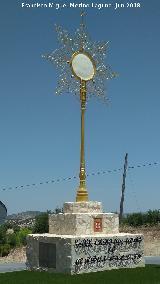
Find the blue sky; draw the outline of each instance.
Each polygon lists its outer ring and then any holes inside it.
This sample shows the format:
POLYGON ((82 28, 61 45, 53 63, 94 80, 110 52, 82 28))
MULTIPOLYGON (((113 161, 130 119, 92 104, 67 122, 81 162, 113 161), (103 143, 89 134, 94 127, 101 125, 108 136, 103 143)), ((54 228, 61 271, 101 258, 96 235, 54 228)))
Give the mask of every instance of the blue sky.
MULTIPOLYGON (((2 0, 0 4, 0 28, 1 40, 0 51, 1 73, 0 96, 0 130, 1 134, 0 145, 0 199, 8 207, 8 213, 14 213, 29 210, 51 210, 67 201, 74 201, 79 183, 78 179, 59 183, 42 185, 19 189, 1 190, 5 188, 36 183, 63 177, 78 176, 79 170, 80 126, 80 104, 72 95, 66 94, 59 97, 53 94, 59 73, 54 66, 41 58, 41 54, 51 51, 59 47, 54 29, 54 23, 62 25, 72 33, 80 24, 80 8, 66 8, 59 10, 48 8, 22 8, 21 3, 34 3, 39 1, 20 1, 2 0)), ((94 3, 111 3, 113 7, 106 9, 87 8, 87 27, 92 40, 103 40, 110 41, 110 45, 106 60, 119 75, 119 77, 107 82, 107 92, 110 102, 108 107, 94 99, 87 104, 86 119, 86 169, 88 173, 123 167, 124 155, 128 152, 129 165, 134 165, 151 162, 159 161, 160 151, 160 134, 159 130, 160 112, 159 72, 160 60, 159 52, 160 48, 159 28, 160 24, 160 0, 147 1, 140 1, 141 8, 128 8, 114 9, 115 2, 113 0, 104 2, 92 1, 94 3)), ((125 212, 153 209, 159 209, 160 191, 159 166, 152 166, 130 170, 127 175, 126 185, 125 212)), ((105 211, 118 211, 122 179, 122 172, 88 177, 87 184, 90 200, 102 201, 105 211)), ((68 1, 58 1, 54 3, 71 3, 68 1)), ((38 3, 49 3, 43 0, 38 3)), ((116 1, 125 4, 127 1, 116 1)), ((92 3, 89 0, 82 3, 92 3)))

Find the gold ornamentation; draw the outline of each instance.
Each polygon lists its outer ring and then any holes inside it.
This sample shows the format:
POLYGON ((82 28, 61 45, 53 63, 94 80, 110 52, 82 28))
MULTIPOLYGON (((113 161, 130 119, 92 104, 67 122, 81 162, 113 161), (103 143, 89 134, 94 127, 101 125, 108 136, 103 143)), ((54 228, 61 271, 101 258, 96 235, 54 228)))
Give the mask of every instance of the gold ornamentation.
MULTIPOLYGON (((88 193, 86 187, 85 159, 84 152, 84 137, 86 101, 88 100, 88 98, 94 95, 106 101, 105 89, 105 85, 104 83, 106 79, 110 79, 115 77, 115 73, 111 69, 109 66, 104 63, 105 58, 108 46, 108 42, 92 42, 86 31, 86 27, 84 21, 84 11, 82 11, 81 16, 81 23, 79 28, 72 38, 67 31, 62 29, 60 26, 56 26, 57 36, 58 34, 58 39, 62 47, 56 50, 50 54, 44 55, 43 57, 55 64, 60 71, 61 71, 56 91, 56 94, 68 93, 72 93, 80 98, 81 106, 81 138, 80 161, 80 174, 79 172, 80 183, 76 198, 76 202, 84 201, 84 202, 88 201, 88 193), (80 54, 85 56, 89 59, 88 64, 90 73, 88 72, 88 77, 77 75, 73 67, 73 60, 80 54)), ((82 64, 79 68, 84 68, 88 65, 82 64)), ((85 69, 83 69, 77 74, 81 74, 83 70, 87 72, 85 69)), ((76 65, 78 61, 77 59, 76 65)))

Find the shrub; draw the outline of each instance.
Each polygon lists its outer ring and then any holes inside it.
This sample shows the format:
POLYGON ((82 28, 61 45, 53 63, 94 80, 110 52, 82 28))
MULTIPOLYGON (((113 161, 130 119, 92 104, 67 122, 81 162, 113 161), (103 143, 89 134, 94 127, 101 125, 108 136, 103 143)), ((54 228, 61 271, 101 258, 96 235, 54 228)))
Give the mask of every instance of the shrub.
POLYGON ((35 224, 33 228, 33 233, 48 233, 49 229, 48 218, 48 213, 46 212, 47 213, 43 213, 37 216, 35 222, 35 224))
POLYGON ((17 236, 19 240, 20 245, 26 245, 27 244, 26 239, 27 235, 33 232, 31 231, 33 230, 31 230, 27 228, 22 228, 17 234, 17 236))
POLYGON ((152 210, 154 211, 150 210, 147 212, 147 220, 149 224, 154 225, 158 224, 160 221, 160 211, 158 210, 152 210))
POLYGON ((150 210, 146 213, 135 213, 127 214, 122 220, 122 224, 126 224, 132 226, 152 225, 158 225, 160 222, 160 210, 150 210))
POLYGON ((4 245, 0 245, 0 256, 3 257, 8 255, 11 249, 9 244, 2 244, 4 245))
POLYGON ((8 234, 6 238, 7 244, 9 244, 12 248, 16 246, 17 245, 18 245, 16 233, 11 233, 13 234, 8 234))
MULTIPOLYGON (((63 208, 56 207, 55 212, 55 214, 62 213, 63 213, 63 208)), ((51 212, 50 211, 50 213, 51 213, 51 212)))
POLYGON ((0 228, 0 244, 5 244, 6 242, 6 235, 7 227, 5 225, 1 225, 0 228))

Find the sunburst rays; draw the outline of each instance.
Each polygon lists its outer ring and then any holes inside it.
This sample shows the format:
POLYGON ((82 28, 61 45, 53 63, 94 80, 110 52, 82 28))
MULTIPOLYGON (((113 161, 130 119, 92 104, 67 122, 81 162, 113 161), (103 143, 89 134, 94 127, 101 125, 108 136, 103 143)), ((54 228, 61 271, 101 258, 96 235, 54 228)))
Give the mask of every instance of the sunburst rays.
POLYGON ((105 100, 107 99, 106 92, 106 80, 111 79, 116 76, 116 73, 112 71, 111 67, 105 64, 105 60, 108 48, 108 42, 93 42, 90 38, 87 32, 83 17, 84 17, 84 14, 81 14, 82 18, 82 21, 79 28, 78 28, 73 36, 72 36, 64 29, 60 26, 56 26, 57 37, 60 44, 60 48, 48 54, 41 56, 46 59, 55 65, 60 72, 59 79, 57 83, 56 92, 59 95, 63 93, 71 93, 79 97, 80 83, 77 79, 73 74, 69 63, 74 53, 82 50, 87 53, 93 58, 95 65, 96 70, 95 75, 91 80, 87 81, 87 99, 93 96, 96 96, 105 100))

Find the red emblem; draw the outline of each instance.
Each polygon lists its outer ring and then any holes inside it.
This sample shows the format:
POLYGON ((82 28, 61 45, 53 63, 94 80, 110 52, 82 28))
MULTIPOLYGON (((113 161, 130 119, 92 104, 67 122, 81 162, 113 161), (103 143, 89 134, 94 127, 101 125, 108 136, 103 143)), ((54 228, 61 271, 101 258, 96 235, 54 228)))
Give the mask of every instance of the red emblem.
POLYGON ((102 218, 94 218, 94 232, 102 232, 102 218))

